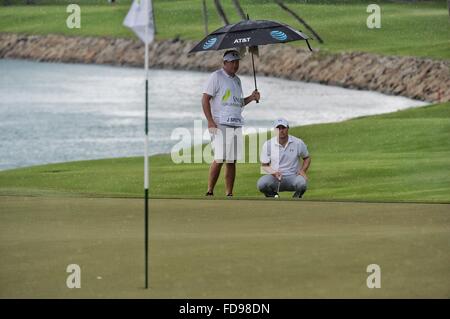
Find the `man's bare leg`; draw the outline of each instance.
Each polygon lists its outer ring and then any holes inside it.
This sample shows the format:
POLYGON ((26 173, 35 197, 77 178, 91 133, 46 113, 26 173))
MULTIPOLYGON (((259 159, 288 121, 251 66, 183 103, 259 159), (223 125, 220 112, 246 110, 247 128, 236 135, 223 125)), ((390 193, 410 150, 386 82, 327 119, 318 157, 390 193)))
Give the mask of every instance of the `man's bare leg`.
POLYGON ((233 194, 233 190, 235 177, 236 171, 236 162, 232 163, 226 163, 225 170, 225 180, 226 194, 233 194))
POLYGON ((208 193, 213 193, 214 188, 217 182, 223 163, 219 163, 214 160, 211 164, 209 173, 208 184, 208 193))

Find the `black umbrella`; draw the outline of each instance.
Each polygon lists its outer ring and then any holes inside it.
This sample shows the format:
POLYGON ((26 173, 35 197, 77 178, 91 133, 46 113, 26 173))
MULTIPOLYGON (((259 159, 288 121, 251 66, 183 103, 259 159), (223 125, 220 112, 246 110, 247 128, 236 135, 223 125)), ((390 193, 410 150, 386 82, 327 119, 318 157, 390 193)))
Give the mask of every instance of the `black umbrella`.
MULTIPOLYGON (((189 53, 201 51, 209 51, 243 47, 256 47, 260 45, 283 43, 299 40, 306 40, 309 49, 312 51, 308 41, 309 37, 303 33, 294 29, 288 25, 274 21, 264 20, 251 20, 247 19, 234 24, 230 24, 218 29, 207 36, 194 47, 189 53)), ((255 86, 255 90, 257 90, 256 79, 256 75, 254 63, 253 50, 250 50, 252 54, 252 63, 255 86)))

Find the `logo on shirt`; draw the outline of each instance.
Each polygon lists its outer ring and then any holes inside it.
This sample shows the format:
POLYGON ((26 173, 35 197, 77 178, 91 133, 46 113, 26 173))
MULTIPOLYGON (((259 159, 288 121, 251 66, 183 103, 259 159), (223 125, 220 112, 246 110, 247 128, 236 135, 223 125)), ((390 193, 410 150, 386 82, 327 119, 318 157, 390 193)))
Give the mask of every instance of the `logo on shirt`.
POLYGON ((242 107, 244 103, 244 99, 242 98, 238 98, 240 97, 233 96, 233 98, 234 106, 238 106, 242 107))
POLYGON ((222 102, 224 102, 228 101, 229 97, 230 99, 231 93, 230 89, 227 89, 225 93, 222 97, 222 102))
POLYGON ((244 99, 242 98, 237 97, 233 95, 233 97, 230 90, 231 89, 227 89, 225 93, 222 97, 222 103, 224 106, 241 107, 244 105, 244 99), (230 100, 231 95, 232 97, 230 100))

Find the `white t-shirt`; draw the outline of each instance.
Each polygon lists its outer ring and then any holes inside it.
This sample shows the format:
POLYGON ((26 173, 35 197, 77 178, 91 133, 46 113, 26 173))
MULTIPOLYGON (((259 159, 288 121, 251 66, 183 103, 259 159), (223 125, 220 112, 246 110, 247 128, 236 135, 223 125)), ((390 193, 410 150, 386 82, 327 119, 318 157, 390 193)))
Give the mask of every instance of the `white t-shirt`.
POLYGON ((299 169, 299 157, 304 158, 302 159, 309 157, 309 153, 306 144, 300 139, 293 136, 289 135, 287 144, 284 147, 278 143, 278 137, 276 136, 264 143, 260 156, 261 163, 270 165, 275 171, 280 171, 282 175, 296 175, 299 169))
POLYGON ((244 101, 241 82, 238 76, 236 75, 232 77, 227 74, 223 69, 219 69, 211 74, 204 87, 203 93, 212 96, 210 101, 211 105, 211 111, 213 118, 217 124, 221 124, 238 127, 239 126, 243 126, 244 122, 242 115, 242 111, 244 106, 244 101))

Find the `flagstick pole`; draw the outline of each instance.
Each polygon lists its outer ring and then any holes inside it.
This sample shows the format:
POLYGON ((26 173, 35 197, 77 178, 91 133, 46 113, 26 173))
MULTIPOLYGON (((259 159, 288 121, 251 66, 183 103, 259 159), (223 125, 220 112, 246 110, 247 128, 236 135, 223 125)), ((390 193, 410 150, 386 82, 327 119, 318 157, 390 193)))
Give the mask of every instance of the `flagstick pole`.
MULTIPOLYGON (((147 40, 145 43, 145 99, 145 148, 144 169, 144 173, 145 207, 145 288, 148 289, 148 254, 148 242, 149 240, 148 227, 149 218, 148 203, 149 173, 148 170, 149 167, 148 158, 149 141, 148 136, 148 48, 149 46, 147 40)), ((148 39, 148 26, 145 29, 145 38, 148 39)))

